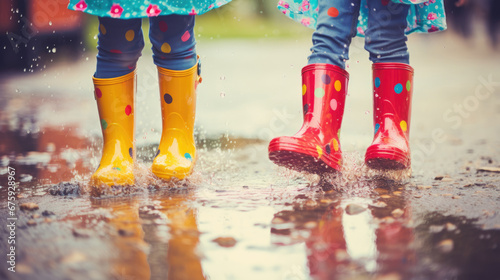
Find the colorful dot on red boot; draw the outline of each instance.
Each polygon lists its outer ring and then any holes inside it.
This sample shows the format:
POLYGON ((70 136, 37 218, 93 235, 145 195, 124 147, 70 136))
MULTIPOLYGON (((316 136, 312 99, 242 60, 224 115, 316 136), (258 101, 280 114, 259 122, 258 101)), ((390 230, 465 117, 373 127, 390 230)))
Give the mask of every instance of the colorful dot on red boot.
POLYGON ((406 84, 406 87, 407 91, 411 91, 411 82, 408 80, 406 84))
POLYGON ((322 88, 316 88, 314 93, 315 97, 320 98, 322 98, 325 94, 325 90, 322 88))
POLYGON ((321 157, 323 153, 322 148, 318 145, 317 144, 316 149, 318 154, 318 158, 322 158, 321 157))
POLYGON ((380 124, 377 123, 375 126, 375 135, 377 133, 380 127, 380 124))
POLYGON ((309 105, 307 104, 305 104, 303 108, 304 115, 308 113, 309 105))
POLYGON ((405 133, 407 130, 407 125, 406 120, 405 122, 404 120, 400 122, 400 126, 401 128, 405 133))
POLYGON ((128 117, 132 112, 132 107, 129 105, 127 105, 125 109, 125 113, 128 117))
POLYGON ((102 96, 102 92, 99 88, 95 88, 95 94, 97 98, 101 98, 102 96))
POLYGON ((403 87, 402 84, 399 83, 395 85, 394 90, 397 94, 399 94, 403 91, 403 87))
POLYGON ((172 96, 170 94, 166 93, 165 95, 164 93, 164 100, 167 104, 171 104, 173 100, 172 96))
POLYGON ((330 108, 334 111, 337 109, 338 105, 337 101, 334 99, 333 98, 330 102, 330 108))
POLYGON ((334 138, 332 141, 332 145, 334 149, 334 150, 336 153, 339 149, 339 144, 337 140, 337 139, 334 138))
POLYGON ((321 78, 323 83, 327 85, 331 83, 331 77, 327 74, 323 74, 321 78))
POLYGON ((375 86, 376 88, 380 87, 381 83, 381 81, 379 77, 376 77, 374 82, 375 84, 375 86))
POLYGON ((331 152, 331 148, 329 144, 328 143, 325 147, 325 150, 327 154, 330 154, 331 152))
POLYGON ((341 83, 338 79, 336 82, 335 80, 334 87, 337 92, 341 91, 342 87, 341 83))

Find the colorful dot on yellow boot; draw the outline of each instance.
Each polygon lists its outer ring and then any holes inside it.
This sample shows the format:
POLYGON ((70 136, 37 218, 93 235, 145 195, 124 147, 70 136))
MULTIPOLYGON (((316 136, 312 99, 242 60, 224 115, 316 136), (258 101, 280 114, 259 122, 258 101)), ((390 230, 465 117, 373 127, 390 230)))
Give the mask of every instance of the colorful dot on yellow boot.
POLYGON ((400 122, 400 126, 401 128, 405 133, 407 130, 407 125, 406 120, 405 122, 404 120, 400 122))
POLYGON ((318 145, 316 147, 318 155, 318 158, 322 158, 321 157, 323 153, 323 152, 322 148, 318 145))
POLYGON ((302 87, 302 95, 305 95, 307 91, 307 87, 304 83, 302 87))
POLYGON ((103 130, 107 130, 106 129, 108 125, 107 122, 103 119, 101 119, 101 125, 103 130))

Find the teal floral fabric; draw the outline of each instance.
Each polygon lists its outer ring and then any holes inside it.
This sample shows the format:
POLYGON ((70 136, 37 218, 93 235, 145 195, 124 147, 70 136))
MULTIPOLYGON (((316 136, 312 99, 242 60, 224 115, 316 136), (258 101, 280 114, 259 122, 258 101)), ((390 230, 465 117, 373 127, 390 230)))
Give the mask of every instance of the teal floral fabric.
MULTIPOLYGON (((368 11, 367 1, 381 1, 387 3, 391 2, 407 4, 411 5, 407 19, 407 25, 406 34, 417 32, 432 33, 430 32, 442 31, 447 29, 445 12, 443 0, 361 0, 361 4, 360 15, 358 23, 357 32, 357 36, 364 36, 367 27, 368 11)), ((280 0, 278 3, 278 9, 282 11, 285 15, 307 27, 315 29, 318 15, 318 0, 280 0)), ((332 6, 332 14, 335 15, 335 7, 332 6)))
POLYGON ((230 2, 232 0, 70 0, 68 8, 72 10, 80 11, 101 17, 108 17, 125 19, 136 18, 154 17, 162 15, 169 15, 173 14, 182 15, 198 15, 219 7, 230 2))

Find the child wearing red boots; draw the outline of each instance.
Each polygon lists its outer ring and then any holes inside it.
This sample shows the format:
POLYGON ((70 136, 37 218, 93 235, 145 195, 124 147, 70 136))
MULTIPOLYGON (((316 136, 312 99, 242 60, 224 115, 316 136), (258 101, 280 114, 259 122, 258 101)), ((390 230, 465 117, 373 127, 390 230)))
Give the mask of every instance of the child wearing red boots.
POLYGON ((284 136, 273 139, 269 145, 269 159, 275 163, 299 171, 321 173, 341 170, 342 158, 339 137, 348 85, 349 75, 345 69, 345 61, 348 60, 349 47, 352 37, 357 35, 365 37, 365 49, 370 53, 370 59, 373 63, 374 135, 373 143, 366 150, 365 161, 367 166, 374 169, 393 170, 410 168, 411 163, 410 156, 409 137, 411 102, 413 89, 413 69, 409 64, 409 55, 406 43, 407 39, 406 35, 413 32, 433 32, 446 29, 443 0, 349 0, 281 0, 277 6, 284 14, 306 26, 314 28, 312 53, 306 66, 302 70, 302 96, 304 115, 303 127, 293 136, 284 136))

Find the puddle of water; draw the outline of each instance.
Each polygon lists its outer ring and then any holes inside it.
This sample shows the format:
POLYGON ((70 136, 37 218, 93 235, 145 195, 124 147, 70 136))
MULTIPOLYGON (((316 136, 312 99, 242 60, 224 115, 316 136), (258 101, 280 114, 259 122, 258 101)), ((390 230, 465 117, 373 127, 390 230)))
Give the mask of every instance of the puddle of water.
MULTIPOLYGON (((89 196, 86 182, 98 163, 100 142, 91 137, 83 136, 77 126, 41 126, 30 117, 21 117, 0 129, 0 176, 5 177, 7 165, 16 168, 22 190, 18 198, 23 202, 36 202, 40 209, 32 212, 19 210, 19 273, 11 279, 41 278, 106 279, 114 278, 159 279, 169 278, 206 279, 429 279, 462 278, 494 279, 499 272, 495 264, 499 262, 500 223, 497 212, 490 209, 480 220, 459 212, 447 213, 449 206, 459 204, 444 194, 458 188, 453 181, 432 182, 427 189, 416 183, 410 171, 381 173, 364 168, 362 155, 356 152, 346 152, 344 169, 342 175, 323 178, 315 175, 301 174, 274 166, 267 160, 266 143, 252 139, 209 138, 199 137, 200 157, 193 174, 188 180, 176 183, 164 182, 155 178, 148 169, 156 146, 149 143, 138 147, 137 184, 131 190, 116 189, 117 195, 110 195, 97 199, 89 196), (484 220, 490 221, 489 228, 481 228, 484 220)), ((488 195, 495 194, 496 177, 484 174, 472 180, 488 195)), ((494 202, 497 196, 483 197, 478 193, 472 194, 460 183, 461 190, 475 203, 494 202)), ((0 188, 0 197, 4 202, 7 195, 6 188, 0 188)), ((6 205, 1 205, 0 216, 6 218, 6 205)), ((474 208, 466 203, 465 210, 474 208)))

